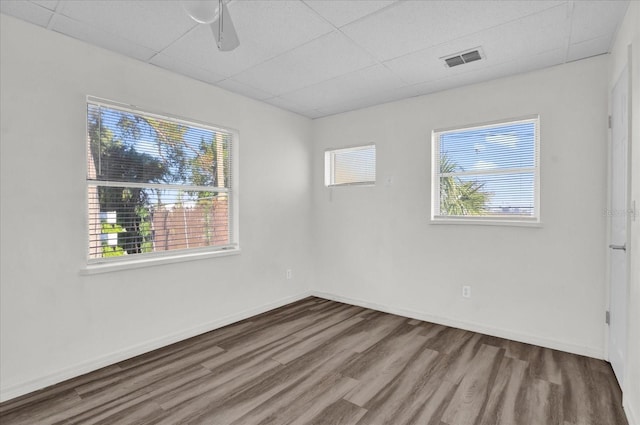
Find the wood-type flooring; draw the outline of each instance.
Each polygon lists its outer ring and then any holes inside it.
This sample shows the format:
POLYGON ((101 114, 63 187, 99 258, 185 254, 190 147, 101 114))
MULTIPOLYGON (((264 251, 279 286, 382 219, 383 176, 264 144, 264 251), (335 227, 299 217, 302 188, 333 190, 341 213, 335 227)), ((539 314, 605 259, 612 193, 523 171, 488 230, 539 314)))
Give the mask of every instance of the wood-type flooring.
POLYGON ((312 297, 228 326, 104 368, 25 396, 0 404, 0 424, 109 424, 304 425, 627 425, 621 405, 621 393, 610 366, 603 361, 312 297))

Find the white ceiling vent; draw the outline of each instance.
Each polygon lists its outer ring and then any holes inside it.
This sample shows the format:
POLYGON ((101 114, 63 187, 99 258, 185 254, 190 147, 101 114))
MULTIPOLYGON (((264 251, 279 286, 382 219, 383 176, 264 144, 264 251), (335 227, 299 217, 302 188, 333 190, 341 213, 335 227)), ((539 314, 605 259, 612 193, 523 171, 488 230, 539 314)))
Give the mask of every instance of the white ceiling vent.
POLYGON ((483 59, 485 57, 481 47, 477 47, 470 50, 446 56, 441 58, 445 61, 447 67, 452 67, 475 61, 483 59))

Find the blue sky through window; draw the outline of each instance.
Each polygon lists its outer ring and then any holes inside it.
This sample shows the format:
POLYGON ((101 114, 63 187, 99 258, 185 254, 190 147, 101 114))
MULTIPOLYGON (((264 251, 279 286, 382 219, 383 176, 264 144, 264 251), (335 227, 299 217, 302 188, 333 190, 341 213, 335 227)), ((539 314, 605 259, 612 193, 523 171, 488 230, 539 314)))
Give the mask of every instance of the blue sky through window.
POLYGON ((461 182, 475 181, 483 184, 482 191, 489 193, 489 199, 486 206, 489 214, 534 215, 535 201, 536 131, 536 122, 531 120, 445 132, 440 133, 439 142, 439 153, 457 166, 454 173, 461 182))

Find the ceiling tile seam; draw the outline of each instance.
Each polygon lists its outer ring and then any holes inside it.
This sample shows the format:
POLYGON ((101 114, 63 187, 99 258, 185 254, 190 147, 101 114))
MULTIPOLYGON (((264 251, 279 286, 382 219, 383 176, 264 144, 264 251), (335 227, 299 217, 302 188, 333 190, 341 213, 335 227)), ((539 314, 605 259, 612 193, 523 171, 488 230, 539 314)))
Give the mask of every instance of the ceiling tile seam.
MULTIPOLYGON (((584 43, 588 43, 593 41, 607 37, 612 37, 612 35, 610 34, 601 34, 601 35, 593 37, 577 42, 571 42, 569 43, 569 47, 573 46, 577 46, 584 43)), ((613 36, 612 40, 615 41, 615 36, 613 36)))
MULTIPOLYGON (((49 20, 46 27, 47 30, 51 30, 55 21, 57 15, 58 15, 61 8, 61 3, 62 2, 58 1, 53 11, 51 11, 52 15, 49 20)), ((43 7, 36 3, 32 3, 39 7, 43 7)))
MULTIPOLYGON (((332 27, 333 29, 324 33, 320 34, 304 43, 292 47, 283 51, 267 57, 261 61, 251 66, 233 74, 229 74, 225 79, 231 79, 242 73, 250 70, 280 56, 284 55, 319 39, 334 32, 339 31, 337 27, 320 15, 312 8, 303 1, 305 0, 299 0, 303 5, 311 10, 315 14, 332 27)), ((258 89, 243 83, 243 84, 254 89, 264 91, 263 89, 258 89)), ((229 4, 234 2, 240 0, 229 0, 229 4)), ((175 42, 184 37, 184 35, 175 40, 175 42)), ((280 95, 274 94, 274 98, 280 95)), ((172 46, 175 43, 171 43, 172 46)), ((237 82, 239 81, 235 80, 233 81, 237 82)), ((165 49, 169 47, 168 45, 165 49)), ((196 26, 200 24, 196 24, 196 26)))
MULTIPOLYGON (((52 28, 51 31, 79 40, 85 43, 90 45, 99 47, 121 55, 129 57, 128 55, 119 51, 113 50, 109 48, 103 47, 93 42, 91 42, 84 38, 78 38, 64 32, 58 31, 52 28)), ((106 31, 104 33, 116 39, 122 40, 134 45, 140 46, 151 51, 155 52, 156 50, 152 48, 133 41, 119 35, 106 31)), ((55 14, 57 20, 62 17, 74 22, 82 26, 87 25, 87 23, 68 16, 63 14, 55 14)), ((101 28, 100 31, 104 31, 101 28)))
MULTIPOLYGON (((55 3, 55 5, 53 8, 37 3, 33 0, 28 0, 28 2, 42 7, 50 11, 50 12, 54 12, 59 3, 59 0, 51 0, 52 3, 55 3)), ((3 0, 0 0, 1 1, 3 0)))
MULTIPOLYGON (((327 22, 333 29, 317 36, 304 43, 294 46, 288 49, 268 57, 261 61, 247 68, 245 68, 235 73, 226 75, 224 79, 232 79, 238 75, 268 62, 280 56, 282 56, 313 42, 323 37, 335 32, 340 32, 338 28, 330 22, 327 21, 323 16, 319 14, 302 0, 298 0, 305 6, 311 10, 323 20, 327 22)), ((158 53, 161 53, 175 43, 181 39, 200 24, 196 24, 196 26, 192 28, 158 53)), ((259 89, 251 86, 245 83, 241 83, 256 90, 266 91, 263 89, 259 89)), ((273 97, 278 97, 278 94, 273 94, 273 97)), ((236 1, 238 0, 231 0, 230 3, 236 1)), ((239 83, 236 79, 234 81, 239 83)))
POLYGON ((376 64, 383 65, 383 63, 378 57, 362 46, 354 40, 348 35, 339 28, 337 30, 352 43, 368 55, 376 64))
MULTIPOLYGON (((382 64, 395 60, 419 53, 455 42, 468 37, 473 37, 473 36, 486 31, 498 28, 505 25, 514 23, 523 19, 543 13, 555 8, 566 7, 569 2, 564 2, 558 5, 549 7, 534 13, 529 14, 518 18, 503 22, 497 25, 486 27, 480 30, 465 34, 455 38, 439 43, 434 44, 394 57, 382 61, 382 64)), ((478 46, 469 46, 470 49, 478 46)))
POLYGON ((366 18, 370 17, 387 10, 388 9, 396 6, 404 2, 409 1, 416 1, 414 0, 398 0, 388 5, 362 16, 344 24, 340 26, 336 26, 321 14, 306 3, 306 0, 299 0, 306 6, 310 9, 317 15, 335 28, 338 29, 358 22, 366 18))
POLYGON ((408 86, 412 84, 411 82, 404 78, 395 71, 389 67, 386 63, 383 62, 379 64, 382 66, 397 77, 400 81, 404 82, 404 85, 401 87, 405 87, 408 86))
POLYGON ((401 4, 410 1, 416 1, 414 0, 399 0, 397 1, 372 12, 358 18, 352 21, 341 26, 340 28, 353 24, 358 23, 358 22, 381 13, 385 12, 389 9, 393 7, 396 7, 401 4))
MULTIPOLYGON (((84 38, 79 38, 67 33, 59 31, 53 28, 56 20, 62 17, 81 25, 86 25, 86 23, 77 20, 68 16, 61 14, 55 13, 51 20, 52 28, 48 30, 82 42, 89 45, 103 49, 107 50, 113 53, 146 63, 152 58, 145 60, 132 57, 123 52, 102 46, 93 42, 91 42, 84 38)), ((114 34, 105 31, 106 34, 111 36, 117 39, 130 43, 130 44, 142 47, 153 52, 156 52, 156 50, 147 46, 138 43, 130 40, 124 37, 114 34)), ((154 53, 151 57, 155 57, 154 53)))
MULTIPOLYGON (((167 45, 158 51, 147 60, 150 61, 154 58, 159 54, 162 53, 170 47, 185 37, 197 28, 203 24, 195 23, 194 23, 192 27, 191 27, 181 35, 177 37, 173 40, 167 45)), ((151 49, 154 50, 155 52, 155 49, 151 49)))
MULTIPOLYGON (((351 37, 342 30, 346 25, 341 26, 343 27, 335 27, 337 32, 341 34, 355 46, 368 55, 369 57, 375 64, 370 66, 378 65, 382 66, 389 71, 394 75, 401 81, 403 81, 406 85, 410 83, 403 78, 385 64, 379 58, 357 42, 351 37)), ((401 2, 397 2, 387 6, 380 10, 387 9, 400 3, 401 2)), ((369 66, 362 68, 351 72, 356 72, 360 71, 369 67, 369 66)), ((332 80, 330 79, 341 77, 337 76, 326 80, 321 81, 324 82, 332 80)), ((371 16, 378 12, 377 11, 365 16, 371 16)), ((341 74, 341 76, 349 74, 341 74)))
POLYGON ((463 37, 471 36, 479 32, 488 30, 498 28, 505 25, 514 23, 533 16, 548 12, 550 10, 557 8, 564 8, 566 9, 568 5, 574 3, 569 1, 564 2, 554 6, 550 6, 542 9, 536 12, 525 14, 513 19, 505 21, 497 25, 487 27, 480 31, 478 31, 462 36, 463 37))
MULTIPOLYGON (((171 45, 172 45, 186 35, 191 31, 198 27, 199 23, 194 23, 186 32, 178 37, 173 41, 159 51, 155 48, 129 39, 121 36, 101 27, 98 27, 99 31, 101 31, 108 35, 128 42, 134 45, 137 45, 149 50, 155 52, 147 61, 151 60, 151 59, 171 45)), ((88 25, 88 23, 79 20, 64 13, 64 3, 60 0, 56 8, 55 14, 63 17, 77 23, 81 25, 88 25)))
MULTIPOLYGON (((338 79, 343 78, 356 73, 361 72, 374 67, 382 65, 377 63, 372 65, 371 65, 344 73, 306 86, 286 92, 280 94, 274 97, 283 97, 294 93, 303 90, 312 88, 338 79)), ((393 71, 389 70, 401 81, 406 83, 397 88, 403 88, 409 85, 409 83, 405 82, 402 78, 398 77, 393 71)), ((296 103, 295 101, 291 103, 296 103)))
POLYGON ((573 30, 574 15, 575 7, 575 1, 571 1, 567 3, 568 7, 567 14, 568 14, 569 22, 568 33, 566 36, 566 41, 564 58, 563 62, 566 63, 569 57, 569 51, 571 44, 571 37, 573 30))
POLYGON ((273 60, 281 56, 283 56, 307 45, 316 41, 321 38, 329 35, 336 32, 341 32, 337 29, 320 35, 301 44, 295 46, 289 49, 279 53, 264 60, 249 67, 245 68, 240 71, 230 75, 226 78, 234 78, 239 75, 255 68, 273 60))
POLYGON ((373 12, 359 18, 340 27, 336 26, 321 14, 307 4, 305 0, 300 1, 315 14, 330 25, 338 32, 341 34, 357 47, 364 52, 375 62, 379 65, 383 65, 381 61, 374 55, 354 40, 341 29, 342 28, 361 19, 371 16, 381 11, 400 4, 400 1, 393 3, 373 12))
POLYGON ((57 20, 59 19, 60 15, 57 13, 53 13, 49 20, 48 24, 47 24, 46 28, 48 31, 52 31, 56 32, 58 31, 54 31, 53 28, 57 20))
POLYGON ((339 30, 339 28, 317 11, 308 4, 307 4, 305 0, 300 0, 301 3, 306 7, 314 14, 326 23, 333 27, 335 30, 339 30))

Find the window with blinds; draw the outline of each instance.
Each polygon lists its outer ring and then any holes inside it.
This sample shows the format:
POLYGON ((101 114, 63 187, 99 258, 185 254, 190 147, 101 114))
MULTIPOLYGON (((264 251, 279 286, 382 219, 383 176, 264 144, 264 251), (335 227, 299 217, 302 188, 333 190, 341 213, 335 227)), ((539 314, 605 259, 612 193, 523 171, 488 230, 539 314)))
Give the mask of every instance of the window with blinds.
POLYGON ((173 254, 185 251, 209 251, 235 248, 233 225, 233 134, 229 131, 189 121, 149 113, 89 98, 87 110, 87 183, 88 205, 88 262, 124 261, 128 259, 173 254))
POLYGON ((325 186, 357 185, 358 184, 374 184, 376 180, 376 149, 375 145, 366 145, 357 147, 329 150, 325 152, 325 186))
POLYGON ((432 221, 511 222, 539 222, 539 117, 527 118, 454 129, 438 130, 433 132, 432 143, 433 174, 432 179, 432 221))

